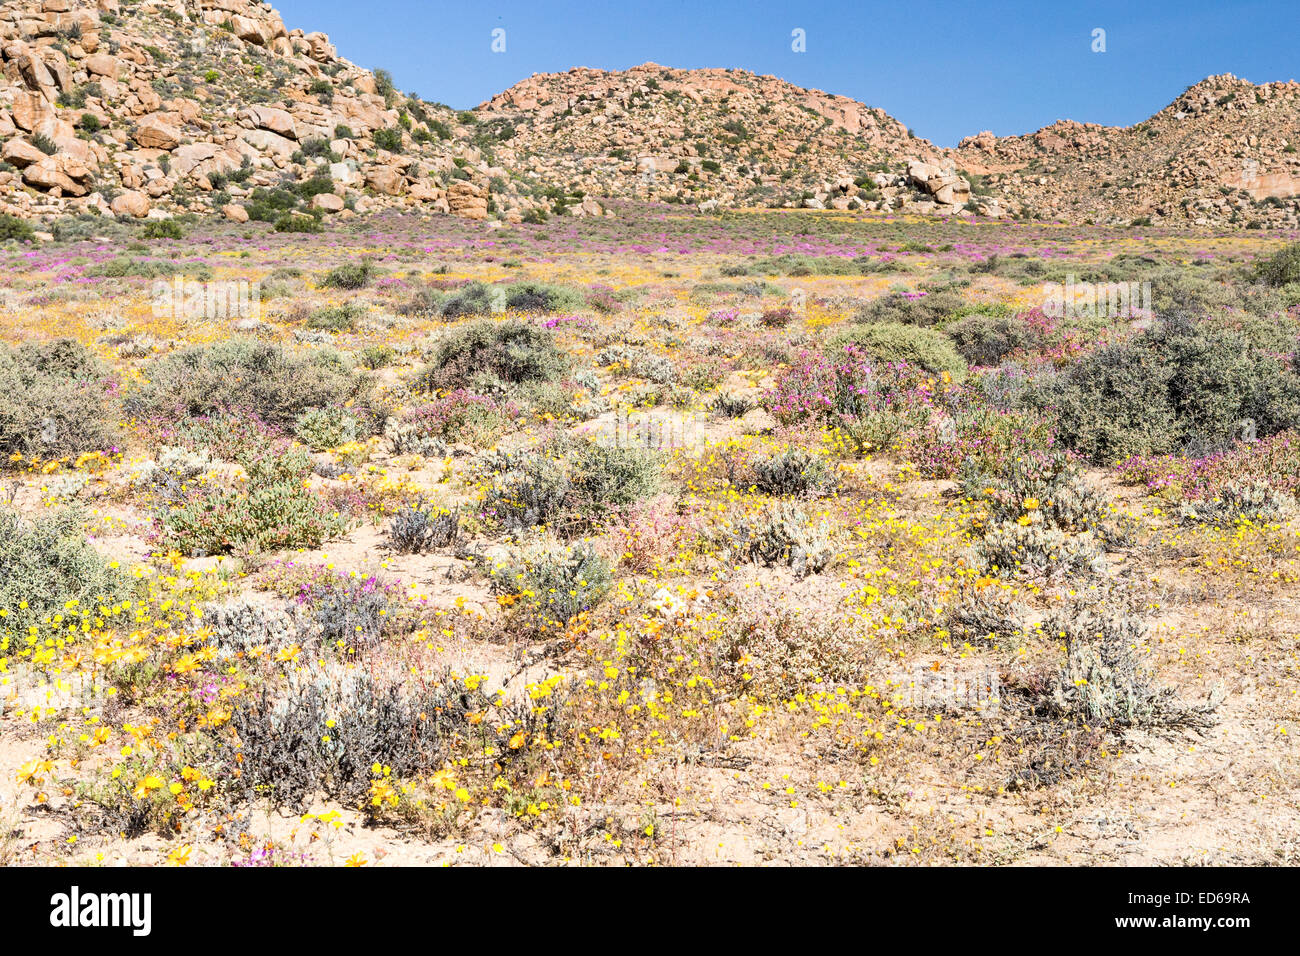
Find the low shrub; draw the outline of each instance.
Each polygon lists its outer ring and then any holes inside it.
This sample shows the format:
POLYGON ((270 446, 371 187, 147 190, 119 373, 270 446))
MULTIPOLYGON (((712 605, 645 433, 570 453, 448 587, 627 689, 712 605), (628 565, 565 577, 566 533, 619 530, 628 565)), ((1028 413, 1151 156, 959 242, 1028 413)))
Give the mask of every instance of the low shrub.
POLYGON ((1282 286, 1292 283, 1300 283, 1300 243, 1291 243, 1256 265, 1256 274, 1270 286, 1282 286))
POLYGON ((459 529, 459 516, 456 511, 437 506, 421 495, 415 500, 404 505, 396 512, 390 522, 388 533, 389 544, 395 552, 406 554, 423 553, 434 549, 448 547, 456 540, 459 529))
POLYGON ((1266 523, 1277 522, 1295 512, 1295 499, 1262 482, 1228 481, 1220 487, 1214 497, 1182 503, 1178 510, 1179 518, 1185 523, 1206 523, 1225 528, 1232 528, 1241 523, 1266 523))
POLYGON ((1039 517, 1030 514, 1028 521, 1011 520, 995 521, 983 529, 983 536, 977 546, 977 551, 989 573, 1047 578, 1100 573, 1104 566, 1104 555, 1089 531, 1079 535, 1070 535, 1039 517))
POLYGON ((760 317, 760 325, 771 328, 785 328, 794 318, 794 313, 791 307, 780 307, 780 308, 764 310, 760 317))
POLYGON ((32 226, 27 221, 12 215, 4 214, 0 216, 0 242, 9 241, 26 242, 35 241, 35 235, 32 226))
POLYGON ((583 445, 571 456, 570 491, 567 507, 570 513, 568 524, 592 525, 602 523, 615 513, 634 503, 652 497, 660 485, 660 468, 658 459, 652 452, 642 449, 603 445, 592 442, 583 445))
POLYGON ((300 585, 293 597, 298 606, 304 609, 303 624, 300 634, 308 645, 315 648, 329 648, 348 657, 373 649, 396 621, 395 604, 398 589, 395 585, 386 584, 374 575, 350 575, 324 568, 300 585))
POLYGON ((1047 695, 1047 704, 1058 713, 1095 726, 1114 729, 1183 730, 1205 731, 1214 723, 1214 713, 1223 696, 1216 690, 1204 704, 1190 705, 1180 700, 1173 688, 1158 685, 1150 671, 1141 663, 1140 655, 1145 644, 1146 624, 1123 608, 1074 608, 1052 615, 1043 629, 1063 636, 1067 649, 1066 661, 1052 677, 1047 695))
POLYGON ((389 767, 399 778, 431 773, 445 766, 452 753, 451 745, 465 730, 468 714, 485 710, 490 702, 483 692, 445 674, 442 679, 413 679, 406 669, 393 673, 370 667, 364 669, 336 663, 316 663, 290 672, 286 690, 277 696, 269 686, 234 709, 227 727, 215 732, 233 760, 238 756, 241 773, 230 785, 246 798, 267 799, 272 805, 304 810, 319 794, 357 806, 369 793, 373 764, 389 767))
POLYGON ((515 550, 508 561, 490 570, 491 587, 496 594, 521 597, 526 611, 537 617, 537 623, 543 628, 561 628, 583 611, 590 611, 606 594, 613 583, 608 562, 586 541, 567 546, 545 543, 515 550))
POLYGON ((294 212, 281 215, 275 219, 273 228, 276 233, 318 234, 324 232, 324 227, 319 218, 314 216, 294 212))
POLYGON ((893 323, 924 327, 938 326, 969 305, 959 294, 947 291, 921 292, 892 293, 872 301, 860 308, 855 316, 855 321, 863 323, 893 323))
POLYGON ((358 290, 368 285, 375 272, 375 268, 371 260, 365 260, 360 263, 350 263, 338 266, 328 272, 321 283, 322 288, 332 288, 348 290, 358 290))
POLYGON ((973 366, 993 366, 999 364, 1014 352, 1032 349, 1041 344, 1042 336, 1037 328, 1014 316, 971 315, 947 326, 944 331, 953 339, 956 350, 966 362, 973 366))
POLYGON ((117 419, 107 371, 87 348, 69 339, 50 342, 25 344, 15 349, 0 342, 0 465, 16 454, 31 459, 47 459, 109 449, 118 440, 117 419))
POLYGON ((1060 439, 1069 447, 1101 464, 1129 457, 1185 452, 1197 455, 1212 451, 1239 434, 1245 422, 1262 438, 1300 423, 1300 377, 1278 357, 1255 348, 1238 332, 1192 324, 1164 323, 1126 342, 1099 346, 1069 368, 1068 372, 1031 391, 1028 398, 1055 416, 1060 439))
POLYGON ((835 484, 835 476, 825 458, 798 447, 790 447, 769 458, 757 460, 752 464, 752 479, 754 487, 766 494, 785 497, 813 497, 828 493, 835 484))
POLYGON ((967 371, 966 362, 956 350, 951 339, 943 333, 933 329, 894 322, 874 322, 857 326, 834 337, 831 342, 832 346, 853 345, 877 360, 888 363, 902 362, 922 368, 933 373, 949 373, 954 379, 961 379, 967 371))
POLYGON ((362 349, 360 356, 361 363, 368 369, 375 370, 388 366, 393 362, 397 354, 394 348, 385 344, 372 344, 362 349))
MULTIPOLYGON (((421 300, 422 308, 428 308, 436 304, 438 314, 445 319, 452 319, 475 316, 485 316, 504 309, 504 301, 499 298, 494 299, 494 293, 489 285, 479 282, 471 282, 443 298, 440 303, 430 300, 427 294, 421 300)), ((426 293, 434 291, 425 289, 426 293)))
POLYGON ((128 410, 142 418, 155 416, 173 420, 240 409, 275 427, 291 428, 300 414, 310 408, 340 405, 363 394, 367 383, 349 370, 336 352, 322 349, 296 353, 275 344, 240 338, 192 347, 157 360, 146 370, 147 385, 128 399, 128 410))
POLYGON ((560 515, 568 502, 572 486, 565 470, 559 461, 547 455, 536 452, 527 452, 510 457, 505 469, 498 474, 486 490, 481 507, 483 516, 510 531, 529 529, 548 522, 560 515))
POLYGON ((141 231, 142 238, 152 240, 162 239, 179 240, 184 238, 184 232, 179 223, 171 219, 152 220, 145 223, 141 231))
POLYGON ((187 555, 204 556, 230 553, 255 554, 287 548, 317 547, 347 531, 351 517, 336 510, 320 495, 304 485, 313 463, 307 454, 275 445, 246 449, 239 461, 245 472, 245 481, 229 480, 200 483, 172 502, 165 503, 157 516, 159 535, 165 545, 187 555))
POLYGON ((520 383, 555 380, 562 374, 567 364, 564 356, 555 344, 552 333, 527 322, 512 319, 503 322, 479 321, 455 329, 437 344, 432 359, 416 376, 412 386, 423 391, 469 387, 475 377, 486 373, 505 383, 520 383))
POLYGON ((504 290, 504 304, 506 309, 521 312, 551 313, 558 312, 573 312, 583 307, 586 299, 581 291, 570 287, 538 282, 522 282, 509 285, 504 290))
POLYGON ((297 419, 294 425, 294 435, 315 451, 324 451, 367 437, 364 423, 347 409, 337 406, 305 410, 297 419))
MULTIPOLYGON (((71 621, 85 614, 95 615, 98 605, 115 603, 129 594, 127 579, 113 571, 85 539, 82 514, 70 508, 44 514, 34 521, 5 506, 0 506, 0 608, 6 612, 0 620, 0 636, 26 635, 28 627, 53 614, 61 613, 71 621)), ((9 654, 17 654, 25 646, 15 642, 9 646, 9 654)))
POLYGON ((305 326, 310 329, 338 332, 355 332, 357 320, 366 314, 366 307, 359 303, 346 303, 340 305, 322 307, 311 312, 306 321, 305 326))
POLYGON ((810 519, 805 511, 787 502, 781 502, 770 507, 760 514, 743 518, 733 532, 732 544, 744 558, 766 566, 782 566, 791 568, 797 578, 821 572, 829 564, 834 552, 830 545, 823 525, 810 519))
POLYGON ((960 491, 988 512, 991 521, 1006 521, 1035 513, 1053 527, 1074 532, 1100 529, 1108 516, 1109 510, 1105 495, 1087 482, 1079 468, 1063 454, 1035 453, 1015 457, 999 464, 995 471, 965 466, 958 475, 960 491))
POLYGON ((443 455, 448 443, 466 442, 477 447, 491 446, 519 415, 519 410, 513 402, 492 398, 463 389, 457 389, 427 402, 408 409, 390 426, 387 434, 398 454, 443 455))
POLYGON ((711 404, 712 409, 727 418, 740 418, 757 407, 757 403, 747 397, 734 395, 727 393, 720 393, 711 404))

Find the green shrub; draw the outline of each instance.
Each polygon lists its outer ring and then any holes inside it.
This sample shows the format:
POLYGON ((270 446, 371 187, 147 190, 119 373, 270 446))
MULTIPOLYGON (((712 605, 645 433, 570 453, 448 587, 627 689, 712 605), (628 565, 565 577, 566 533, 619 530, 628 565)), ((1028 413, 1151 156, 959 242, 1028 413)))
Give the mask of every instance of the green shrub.
POLYGON ((279 443, 247 445, 236 455, 247 479, 241 482, 197 486, 165 505, 158 518, 166 545, 188 555, 201 556, 235 552, 254 553, 289 548, 314 547, 347 531, 349 520, 303 483, 312 470, 312 460, 304 451, 288 449, 279 443))
POLYGON ((834 484, 834 474, 824 458, 797 447, 791 447, 769 458, 756 461, 753 466, 752 482, 759 491, 769 495, 793 497, 812 497, 826 493, 834 484))
POLYGON ((304 233, 311 234, 324 232, 324 228, 319 218, 314 216, 296 213, 290 213, 281 216, 275 220, 274 231, 281 233, 304 233))
MULTIPOLYGON (((253 221, 276 222, 278 218, 285 216, 299 205, 300 197, 288 189, 259 187, 253 190, 245 207, 253 221)), ((227 176, 231 181, 235 180, 236 174, 232 173, 227 176)))
POLYGON ((949 372, 956 379, 963 378, 967 370, 966 362, 957 352, 951 339, 938 330, 895 322, 877 322, 856 326, 832 338, 831 344, 836 347, 853 344, 874 358, 886 362, 905 362, 935 373, 949 372))
POLYGON ((303 486, 301 478, 256 485, 250 480, 249 487, 206 490, 198 498, 166 511, 161 520, 166 544, 186 554, 202 556, 235 552, 254 553, 291 548, 314 548, 346 531, 349 525, 347 517, 333 510, 315 493, 303 486))
POLYGON ((1300 282, 1300 243, 1291 243, 1267 259, 1257 264, 1256 269, 1258 276, 1271 286, 1280 286, 1300 282))
POLYGON ((333 288, 351 290, 355 290, 363 288, 369 283, 375 271, 373 263, 369 260, 364 260, 360 263, 351 263, 339 266, 333 269, 327 274, 322 282, 322 288, 333 288))
MULTIPOLYGON (((496 311, 491 288, 480 282, 472 282, 444 298, 437 309, 442 318, 451 319, 469 316, 486 316, 496 311)), ((501 299, 501 309, 505 302, 501 299)))
POLYGON ((579 291, 569 287, 537 282, 522 282, 509 285, 504 290, 503 305, 508 309, 521 312, 571 312, 581 308, 584 303, 584 295, 579 291))
POLYGON ((145 259, 135 259, 125 256, 119 256, 90 267, 86 270, 86 275, 110 278, 156 278, 175 274, 179 270, 174 262, 145 259))
POLYGON ((295 435, 306 445, 316 451, 324 451, 364 437, 365 428, 362 422, 347 409, 336 406, 308 409, 298 416, 294 429, 295 435))
POLYGON ((106 449, 114 444, 117 436, 115 408, 106 395, 107 372, 87 348, 70 339, 43 343, 29 343, 14 349, 0 342, 0 455, 3 461, 16 453, 29 458, 47 459, 106 449))
POLYGON ((572 465, 570 475, 571 491, 568 507, 573 517, 581 524, 597 523, 629 505, 652 496, 658 488, 660 477, 659 462, 653 454, 644 449, 600 445, 591 441, 571 455, 572 465))
POLYGON ((945 332, 953 339, 957 351, 971 366, 994 366, 999 364, 1009 355, 1017 350, 1034 348, 1041 342, 1041 336, 1033 326, 1013 316, 977 315, 968 316, 946 327, 945 332))
POLYGON ((1253 348, 1240 332, 1197 325, 1164 323, 1127 342, 1100 346, 1072 366, 1066 374, 1037 386, 1030 393, 1030 399, 1055 415, 1059 438, 1069 447, 1101 464, 1134 455, 1167 454, 1177 452, 1203 453, 1241 433, 1244 423, 1250 422, 1260 438, 1300 423, 1300 379, 1280 358, 1253 348))
POLYGON ((403 141, 402 132, 400 128, 376 130, 373 135, 373 139, 376 149, 397 153, 402 151, 403 141))
POLYGON ((142 238, 149 239, 166 239, 179 240, 184 238, 184 234, 180 224, 168 218, 167 220, 152 220, 145 223, 141 231, 142 238))
POLYGON ((361 363, 370 369, 375 370, 390 365, 396 356, 396 352, 394 348, 385 344, 373 344, 365 347, 361 353, 361 363))
MULTIPOLYGON (((81 514, 70 509, 40 515, 39 520, 29 520, 10 507, 0 506, 0 608, 8 612, 0 621, 0 636, 26 635, 28 627, 52 614, 61 613, 71 619, 86 611, 92 614, 99 604, 113 604, 128 594, 127 580, 112 571, 84 537, 81 514), (70 611, 66 604, 76 600, 85 606, 70 611)), ((21 645, 10 644, 10 653, 15 653, 21 645)))
POLYGON ((305 323, 307 328, 318 330, 341 332, 355 330, 357 319, 366 314, 365 306, 356 303, 346 303, 341 305, 323 307, 312 312, 305 323))
MULTIPOLYGON (((293 190, 304 200, 309 200, 318 195, 331 194, 334 190, 334 182, 328 170, 322 168, 309 178, 301 181, 293 186, 293 190)), ((324 143, 322 139, 304 144, 304 150, 311 148, 313 143, 324 143)), ((337 158, 333 154, 329 154, 332 160, 337 158)))
POLYGON ((507 383, 522 383, 555 380, 566 368, 566 359, 555 344, 551 332, 532 324, 514 319, 503 322, 479 321, 455 329, 439 342, 431 360, 416 376, 414 387, 427 391, 467 387, 476 376, 487 374, 507 383))
POLYGON ((1151 273, 1151 305, 1156 314, 1162 318, 1178 316, 1194 319, 1209 315, 1221 315, 1228 311, 1242 308, 1246 301, 1240 286, 1222 282, 1191 269, 1176 267, 1167 267, 1151 273))
POLYGON ((568 546, 544 544, 515 551, 509 560, 489 571, 491 587, 494 593, 523 596, 526 609, 538 616, 543 627, 562 627, 579 614, 594 607, 608 592, 612 583, 610 566, 587 541, 568 546))
POLYGON ((176 419, 233 409, 254 413, 267 423, 288 429, 307 408, 340 405, 364 392, 365 382, 345 367, 338 353, 323 349, 296 353, 274 344, 245 339, 232 339, 208 345, 196 346, 157 360, 147 371, 148 384, 128 401, 129 409, 141 417, 158 416, 176 419))
POLYGON ((947 291, 939 291, 919 295, 915 294, 891 293, 869 303, 858 310, 854 321, 869 323, 886 322, 928 327, 941 324, 955 314, 969 306, 959 294, 947 291))

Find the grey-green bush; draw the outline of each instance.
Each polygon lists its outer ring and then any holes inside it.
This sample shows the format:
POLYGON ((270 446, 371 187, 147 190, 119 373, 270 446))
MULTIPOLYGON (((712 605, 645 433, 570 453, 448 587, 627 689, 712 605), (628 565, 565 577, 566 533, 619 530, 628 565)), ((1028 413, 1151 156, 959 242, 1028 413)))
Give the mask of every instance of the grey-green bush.
POLYGON ((294 352, 275 344, 236 338, 208 345, 196 346, 157 360, 145 373, 149 383, 128 401, 128 410, 141 417, 181 418, 232 409, 253 412, 269 424, 291 429, 298 416, 308 408, 340 405, 363 394, 367 381, 351 371, 338 353, 328 349, 294 352))
POLYGON ((926 327, 938 325, 968 306, 961 295, 949 291, 937 291, 922 295, 907 295, 900 293, 891 293, 868 303, 857 311, 855 321, 868 323, 887 322, 926 327))
POLYGON ((939 330, 894 322, 875 322, 856 326, 833 337, 830 344, 837 348, 851 343, 882 362, 905 362, 935 373, 947 372, 957 379, 963 378, 967 370, 966 362, 956 350, 951 339, 939 330))
POLYGON ((554 380, 562 374, 567 363, 548 330, 521 320, 512 319, 501 322, 480 320, 453 330, 437 344, 430 362, 417 375, 413 384, 417 389, 428 391, 466 387, 484 372, 506 383, 522 383, 554 380))
POLYGON ((552 627, 562 626, 584 610, 591 610, 605 595, 613 584, 609 563, 586 541, 567 546, 560 546, 544 544, 516 551, 509 560, 490 572, 492 590, 501 594, 524 594, 527 607, 541 617, 541 624, 552 627))
POLYGON ((978 314, 968 316, 946 327, 945 331, 953 340, 957 352, 972 366, 992 366, 1000 364, 1004 358, 1018 349, 1031 348, 1038 344, 1041 337, 1034 328, 1027 323, 1013 316, 995 316, 978 314))
POLYGON ((43 459, 107 449, 117 441, 117 405, 107 395, 107 371, 88 349, 73 340, 61 340, 47 343, 28 343, 14 349, 0 342, 0 455, 7 459, 14 454, 43 459))
POLYGON ((1099 464, 1130 456, 1181 452, 1204 453, 1240 434, 1243 424, 1249 421, 1260 438, 1300 423, 1300 379, 1284 360, 1256 348, 1239 331, 1209 328, 1206 323, 1164 323, 1127 342, 1100 346, 1072 366, 1067 374, 1030 390, 1029 400, 1056 416, 1060 441, 1099 464))
POLYGON ((28 519, 9 507, 0 507, 0 607, 8 612, 0 621, 0 634, 25 634, 28 627, 55 613, 70 614, 65 604, 76 599, 90 611, 100 603, 114 603, 128 594, 128 581, 113 571, 84 538, 82 515, 71 509, 41 515, 39 520, 28 519))

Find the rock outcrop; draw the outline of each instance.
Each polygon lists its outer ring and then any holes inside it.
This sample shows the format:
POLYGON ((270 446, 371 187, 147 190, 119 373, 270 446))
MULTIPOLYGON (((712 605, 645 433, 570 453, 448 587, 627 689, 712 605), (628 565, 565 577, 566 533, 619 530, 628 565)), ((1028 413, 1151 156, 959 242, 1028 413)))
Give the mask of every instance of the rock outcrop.
MULTIPOLYGON (((470 129, 449 109, 403 95, 388 80, 341 58, 326 34, 289 29, 271 5, 254 0, 172 0, 130 4, 111 0, 12 0, 0 6, 0 142, 0 213, 37 217, 97 212, 133 217, 193 212, 225 216, 236 221, 279 209, 262 201, 267 194, 299 193, 301 211, 331 216, 363 201, 368 208, 419 208, 483 219, 496 202, 489 194, 492 167, 470 129), (458 168, 475 181, 475 193, 451 204, 446 196, 458 168), (324 194, 315 184, 323 179, 332 185, 324 194)), ((526 210, 544 203, 508 184, 500 200, 506 206, 526 210)))

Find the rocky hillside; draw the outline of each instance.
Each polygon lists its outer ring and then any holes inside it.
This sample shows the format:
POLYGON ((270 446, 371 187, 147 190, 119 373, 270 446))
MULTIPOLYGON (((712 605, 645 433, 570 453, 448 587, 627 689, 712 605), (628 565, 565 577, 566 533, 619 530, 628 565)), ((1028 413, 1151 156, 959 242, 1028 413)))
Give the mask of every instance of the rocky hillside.
POLYGON ((581 68, 558 74, 535 74, 475 109, 480 122, 498 131, 497 161, 529 178, 574 193, 676 202, 734 205, 793 205, 876 208, 900 205, 915 192, 900 174, 909 159, 945 166, 949 153, 912 134, 902 123, 882 111, 846 97, 800 88, 777 78, 728 69, 676 70, 649 63, 619 73, 581 68), (883 196, 881 188, 901 187, 897 197, 883 196))
POLYGON ((500 222, 539 222, 553 215, 606 215, 605 198, 654 200, 701 206, 791 206, 929 214, 1039 217, 1114 224, 1166 220, 1245 227, 1294 227, 1300 224, 1300 83, 1255 84, 1227 75, 1208 78, 1149 120, 1127 129, 1064 121, 1024 137, 972 136, 955 151, 936 147, 881 110, 838 96, 739 70, 675 70, 649 63, 621 72, 580 69, 532 76, 470 111, 461 112, 397 91, 387 73, 362 69, 341 56, 326 34, 289 30, 271 5, 255 0, 5 0, 0 12, 0 213, 45 220, 86 213, 159 218, 187 212, 275 222, 284 228, 315 228, 312 219, 404 206, 500 222))
POLYGON ((1198 224, 1267 227, 1296 226, 1300 221, 1300 82, 1291 81, 1257 85, 1227 74, 1210 77, 1188 89, 1167 107, 1142 123, 1124 129, 1063 120, 1029 135, 998 138, 987 131, 961 141, 956 154, 957 165, 974 175, 978 191, 997 197, 1017 214, 1106 223, 1169 220, 1198 224))
POLYGON ((517 218, 538 202, 513 194, 505 171, 492 167, 452 110, 397 92, 386 74, 367 71, 339 56, 326 34, 289 30, 269 4, 243 0, 8 0, 0 7, 0 212, 29 217, 97 212, 139 217, 220 211, 236 221, 347 214, 389 206, 415 205, 477 219, 496 213, 517 218), (489 197, 492 182, 502 187, 500 196, 489 197))

